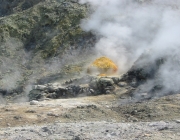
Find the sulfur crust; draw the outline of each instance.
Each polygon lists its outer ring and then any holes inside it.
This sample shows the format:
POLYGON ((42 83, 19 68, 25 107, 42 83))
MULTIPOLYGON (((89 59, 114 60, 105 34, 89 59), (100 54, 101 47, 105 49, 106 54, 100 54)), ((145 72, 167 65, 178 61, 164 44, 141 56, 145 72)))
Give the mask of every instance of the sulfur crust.
POLYGON ((92 66, 93 66, 104 69, 114 69, 112 70, 117 71, 118 68, 117 67, 114 63, 113 61, 106 57, 101 57, 97 59, 93 62, 92 66))
POLYGON ((116 73, 118 69, 118 68, 114 62, 108 58, 104 56, 102 57, 101 57, 95 60, 88 68, 88 73, 92 73, 92 70, 90 69, 96 68, 97 68, 97 70, 101 73, 98 75, 102 76, 101 75, 103 76, 106 75, 110 75, 116 73))

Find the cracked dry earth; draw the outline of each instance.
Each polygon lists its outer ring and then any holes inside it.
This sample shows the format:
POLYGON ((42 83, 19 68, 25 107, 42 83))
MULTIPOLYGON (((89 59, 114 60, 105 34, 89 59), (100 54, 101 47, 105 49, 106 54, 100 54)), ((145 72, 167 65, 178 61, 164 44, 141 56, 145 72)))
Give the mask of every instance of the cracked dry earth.
POLYGON ((141 102, 124 104, 120 105, 123 100, 118 94, 111 94, 105 95, 87 97, 83 97, 67 99, 60 99, 52 100, 52 99, 36 102, 31 106, 29 102, 23 103, 17 103, 4 105, 0 105, 0 140, 36 140, 45 139, 50 140, 75 139, 73 140, 84 139, 90 140, 97 139, 113 139, 115 140, 128 139, 136 140, 134 139, 162 140, 167 139, 179 140, 180 136, 180 94, 167 96, 157 99, 141 102))

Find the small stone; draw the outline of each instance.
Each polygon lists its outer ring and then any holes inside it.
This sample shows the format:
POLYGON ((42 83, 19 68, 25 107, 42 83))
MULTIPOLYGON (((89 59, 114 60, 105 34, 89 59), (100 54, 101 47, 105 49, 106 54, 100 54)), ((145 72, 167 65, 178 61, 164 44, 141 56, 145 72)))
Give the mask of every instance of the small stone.
POLYGON ((141 97, 145 97, 149 94, 147 93, 141 93, 140 95, 141 97))
POLYGON ((59 117, 59 115, 57 114, 51 113, 53 112, 48 112, 47 114, 48 116, 52 116, 59 117))
POLYGON ((80 140, 82 139, 78 136, 76 136, 72 139, 75 140, 80 140))
POLYGON ((127 83, 123 82, 119 82, 118 85, 119 87, 123 87, 127 86, 127 83))
POLYGON ((180 120, 175 120, 176 123, 180 123, 180 120))
POLYGON ((36 113, 36 111, 34 110, 28 110, 24 113, 36 113))
POLYGON ((11 124, 7 123, 7 126, 11 126, 11 124))
POLYGON ((106 136, 110 138, 111 136, 112 135, 108 133, 106 136))
POLYGON ((110 94, 112 92, 110 90, 106 90, 106 94, 110 94))
POLYGON ((17 120, 21 119, 21 116, 14 116, 13 118, 17 120))
POLYGON ((95 90, 91 89, 89 90, 92 95, 94 92, 94 91, 95 90))
POLYGON ((139 120, 135 118, 131 121, 136 122, 139 120))
POLYGON ((46 86, 42 85, 37 85, 36 89, 41 90, 45 90, 46 88, 46 86))
POLYGON ((30 105, 38 105, 39 103, 39 102, 35 100, 31 100, 33 101, 30 101, 30 105))
POLYGON ((113 133, 112 131, 111 136, 117 136, 117 135, 114 131, 113 133))
POLYGON ((50 130, 46 127, 43 127, 42 130, 44 132, 48 132, 50 130))

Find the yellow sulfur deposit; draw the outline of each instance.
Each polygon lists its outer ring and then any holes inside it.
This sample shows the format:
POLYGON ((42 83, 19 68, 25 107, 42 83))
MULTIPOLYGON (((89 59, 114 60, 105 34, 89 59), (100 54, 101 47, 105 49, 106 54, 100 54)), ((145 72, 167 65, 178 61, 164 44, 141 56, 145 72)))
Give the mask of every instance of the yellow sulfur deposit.
POLYGON ((90 74, 96 74, 96 72, 99 76, 103 76, 115 74, 117 72, 118 68, 116 65, 113 61, 106 57, 101 57, 97 59, 88 67, 87 72, 90 74))

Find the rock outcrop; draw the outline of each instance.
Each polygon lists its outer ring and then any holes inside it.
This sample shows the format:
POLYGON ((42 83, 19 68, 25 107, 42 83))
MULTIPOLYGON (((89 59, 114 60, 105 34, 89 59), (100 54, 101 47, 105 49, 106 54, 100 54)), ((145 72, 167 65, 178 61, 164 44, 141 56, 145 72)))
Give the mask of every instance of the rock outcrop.
POLYGON ((64 83, 50 83, 42 85, 34 85, 32 90, 30 91, 29 95, 29 99, 32 100, 40 100, 46 98, 51 98, 55 99, 60 98, 65 98, 81 96, 88 96, 104 94, 110 94, 115 92, 115 90, 121 86, 119 82, 120 82, 120 78, 118 77, 98 77, 90 76, 86 76, 81 78, 67 81, 64 83))

